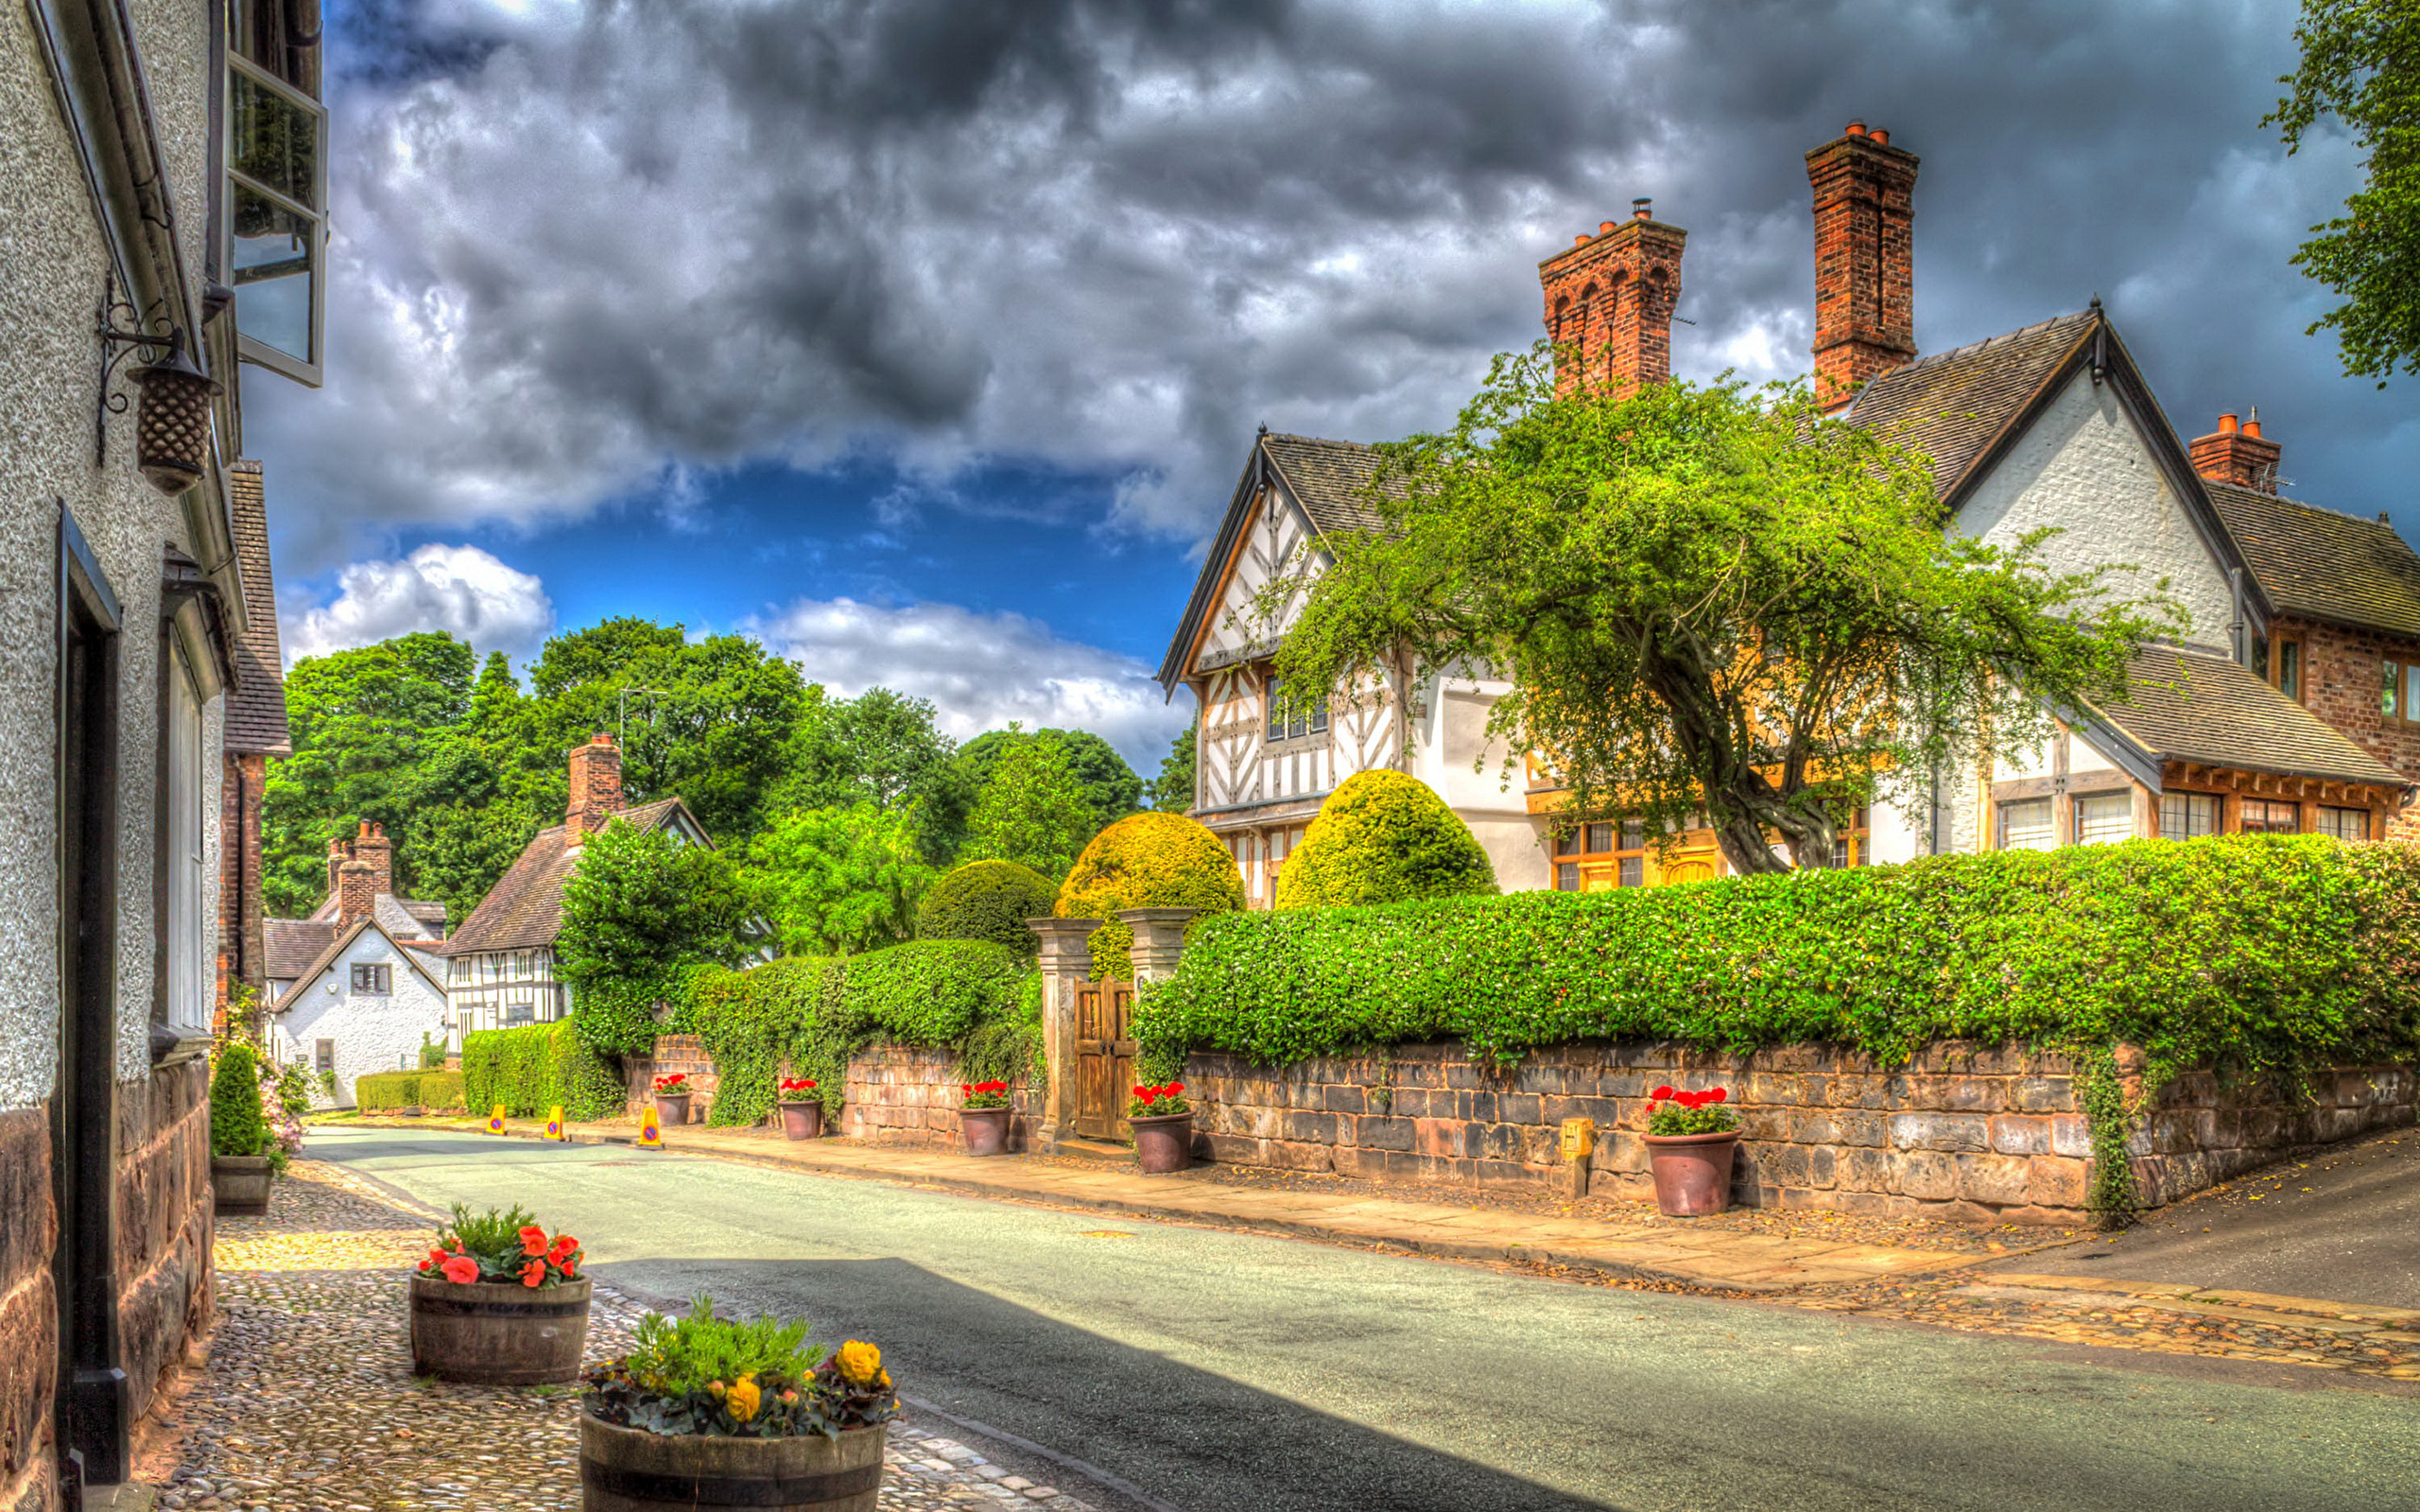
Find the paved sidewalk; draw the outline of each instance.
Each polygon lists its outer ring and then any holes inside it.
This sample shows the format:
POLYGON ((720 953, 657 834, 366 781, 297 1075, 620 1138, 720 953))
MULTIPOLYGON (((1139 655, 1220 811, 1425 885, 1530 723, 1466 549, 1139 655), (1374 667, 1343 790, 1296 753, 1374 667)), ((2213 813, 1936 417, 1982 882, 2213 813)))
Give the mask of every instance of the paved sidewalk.
MULTIPOLYGON (((414 1378, 405 1338, 405 1284, 410 1264, 426 1251, 435 1217, 343 1168, 304 1160, 275 1185, 268 1216, 220 1218, 216 1244, 220 1317, 203 1370, 179 1383, 169 1435, 138 1467, 138 1479, 157 1488, 159 1512, 558 1512, 579 1505, 577 1387, 485 1388, 414 1378)), ((913 1409, 889 1434, 881 1512, 952 1512, 1019 1505, 1088 1512, 1087 1504, 1015 1474, 915 1418, 913 1409)), ((600 1283, 593 1296, 588 1352, 595 1359, 625 1349, 643 1308, 600 1283)), ((832 1319, 819 1319, 818 1341, 833 1345, 832 1319)))
MULTIPOLYGON (((1155 1219, 1286 1234, 1322 1241, 1381 1246, 1440 1258, 1549 1266, 1613 1279, 1764 1295, 1923 1273, 1972 1263, 1976 1257, 1928 1249, 1667 1225, 1633 1225, 1355 1194, 1271 1190, 1146 1177, 1131 1169, 1011 1157, 989 1158, 826 1139, 793 1143, 773 1132, 687 1126, 666 1131, 666 1144, 677 1150, 824 1174, 904 1182, 989 1197, 1040 1202, 1155 1219)), ((573 1143, 635 1143, 634 1127, 608 1124, 572 1125, 573 1143)), ((482 1120, 359 1119, 356 1126, 484 1128, 482 1120)), ((510 1120, 509 1135, 533 1138, 544 1134, 539 1121, 510 1120)))

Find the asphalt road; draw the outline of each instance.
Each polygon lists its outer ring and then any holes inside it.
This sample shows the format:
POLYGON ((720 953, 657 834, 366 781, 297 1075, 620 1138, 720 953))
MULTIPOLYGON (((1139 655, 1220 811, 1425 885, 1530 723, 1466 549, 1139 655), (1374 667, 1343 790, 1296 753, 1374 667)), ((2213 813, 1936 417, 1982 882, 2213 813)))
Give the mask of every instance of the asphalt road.
MULTIPOLYGON (((2110 1507, 2131 1512, 2411 1507, 2420 1477, 2420 1400, 2318 1372, 2006 1340, 1777 1307, 1595 1287, 1278 1239, 1070 1212, 612 1146, 563 1146, 413 1131, 315 1131, 310 1156, 343 1162, 431 1203, 523 1204, 580 1236, 601 1279, 661 1298, 710 1290, 725 1308, 808 1316, 820 1340, 875 1339, 906 1394, 1119 1476, 1181 1512, 1544 1512, 1606 1506, 1661 1512, 1945 1508, 1992 1512, 2110 1507)), ((1063 1467, 1053 1483, 1092 1496, 1063 1467)))
POLYGON ((1997 1269, 2175 1283, 2393 1307, 2420 1308, 2420 1131, 2408 1127, 2268 1167, 2150 1215, 2145 1222, 2112 1238, 2008 1260, 1997 1269))

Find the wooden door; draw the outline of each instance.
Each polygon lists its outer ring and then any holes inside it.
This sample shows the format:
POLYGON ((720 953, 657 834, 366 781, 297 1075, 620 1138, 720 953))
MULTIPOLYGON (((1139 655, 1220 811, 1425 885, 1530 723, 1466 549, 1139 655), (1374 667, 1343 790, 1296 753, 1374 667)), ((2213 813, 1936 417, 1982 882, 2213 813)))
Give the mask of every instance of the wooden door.
POLYGON ((1124 1114, 1133 1079, 1134 1041, 1131 1037, 1132 983, 1120 981, 1086 981, 1077 993, 1077 1133, 1083 1138, 1124 1141, 1132 1138, 1124 1114))

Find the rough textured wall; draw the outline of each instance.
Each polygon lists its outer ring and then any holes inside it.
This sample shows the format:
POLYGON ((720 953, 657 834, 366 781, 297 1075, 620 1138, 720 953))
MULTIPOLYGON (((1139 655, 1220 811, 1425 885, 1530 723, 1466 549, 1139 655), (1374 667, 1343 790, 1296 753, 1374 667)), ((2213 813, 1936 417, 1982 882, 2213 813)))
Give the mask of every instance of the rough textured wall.
POLYGON ((118 1089, 116 1159, 118 1227, 115 1270, 118 1282, 120 1323, 131 1416, 138 1420, 147 1409, 164 1370, 181 1360, 184 1340, 207 1328, 214 1306, 213 1233, 206 1061, 198 1057, 118 1089))
POLYGON ((2299 637, 2304 644, 2303 701, 2310 711, 2410 781, 2420 781, 2420 725, 2384 716, 2382 662, 2391 658, 2402 665, 2420 663, 2420 643, 2310 622, 2281 619, 2271 624, 2271 641, 2299 637))
POLYGON ((300 1056, 316 1070, 315 1040, 333 1039, 339 1106, 353 1106, 353 1083, 360 1075, 416 1068, 424 1035, 441 1042, 446 1038, 446 998, 442 990, 414 971, 399 950, 374 930, 365 930, 342 954, 332 969, 316 982, 303 983, 281 1004, 277 1018, 283 1057, 300 1056), (385 995, 355 993, 350 984, 354 964, 389 965, 393 992, 385 995))
POLYGON ((2078 571, 2107 564, 2132 564, 2139 573, 2111 575, 2110 590, 2121 598, 2146 595, 2163 574, 2172 579, 2169 591, 2192 614, 2187 641, 2224 655, 2233 609, 2229 584, 2111 388, 2080 373, 2015 448, 1978 486, 1957 517, 1959 531, 1998 544, 2010 544, 2026 531, 2048 525, 2066 531, 2045 544, 2042 558, 2055 571, 2078 571))
MULTIPOLYGON (((877 1044, 850 1060, 845 1085, 845 1102, 838 1132, 845 1137, 875 1143, 955 1149, 960 1142, 959 1109, 962 1097, 957 1057, 948 1051, 877 1044)), ((1024 1150, 1041 1112, 1039 1091, 1020 1082, 1012 1086, 1009 1149, 1024 1150)))
POLYGON ((8 1220, 0 1223, 0 1509, 48 1506, 53 1493, 49 1469, 55 1457, 51 1422, 54 1376, 59 1350, 56 1297, 48 1266, 55 1239, 47 1107, 0 1112, 0 1211, 8 1220))
MULTIPOLYGON (((1186 1065, 1187 1090, 1201 1108, 1199 1143, 1214 1160, 1388 1180, 1523 1187, 1560 1180, 1557 1129, 1566 1117, 1596 1121, 1595 1188, 1646 1200, 1653 1194, 1641 1133, 1650 1088, 1727 1085, 1744 1127, 1734 1198, 1742 1205, 1832 1209, 1986 1221, 2072 1224, 2084 1219, 2091 1148, 2069 1062, 2056 1054, 1945 1042, 1926 1048, 1910 1066, 1888 1072, 1856 1052, 1802 1044, 1736 1057, 1658 1043, 1623 1042, 1540 1051, 1506 1073, 1474 1062, 1459 1045, 1402 1046, 1390 1057, 1328 1057, 1270 1070, 1228 1055, 1196 1054, 1186 1065)), ((2210 1075, 2182 1076, 2166 1088, 2130 1143, 2143 1198, 2161 1204, 2301 1146, 2412 1121, 2416 1078, 2405 1068, 2360 1068, 2313 1077, 2320 1100, 2298 1105, 2288 1088, 2266 1084, 2223 1088, 2210 1075)))
POLYGON ((687 1076, 692 1094, 689 1115, 692 1122, 702 1125, 710 1112, 719 1082, 712 1059, 695 1035, 659 1036, 648 1056, 624 1058, 627 1109, 633 1118, 651 1100, 654 1076, 681 1073, 687 1076))

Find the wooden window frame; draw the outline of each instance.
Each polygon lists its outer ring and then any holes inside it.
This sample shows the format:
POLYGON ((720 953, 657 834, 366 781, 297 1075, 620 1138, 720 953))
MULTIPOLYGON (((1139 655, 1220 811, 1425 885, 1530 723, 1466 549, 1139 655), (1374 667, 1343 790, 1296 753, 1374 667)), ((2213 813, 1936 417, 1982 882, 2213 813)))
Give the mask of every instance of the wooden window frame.
POLYGON ((2420 730, 2420 718, 2412 713, 2416 695, 2420 695, 2420 651, 2408 651, 2399 655, 2381 654, 2379 660, 2381 668, 2379 714, 2382 724, 2389 728, 2420 730), (2396 708, 2391 712, 2385 708, 2385 693, 2390 680, 2390 671, 2396 696, 2396 708))
POLYGON ((1326 735, 1330 729, 1330 700, 1323 695, 1315 699, 1309 711, 1297 717, 1288 717, 1281 723, 1279 716, 1279 698, 1281 679, 1271 670, 1263 677, 1263 723, 1266 746, 1326 735))
POLYGON ((2165 812, 2165 800, 2170 797, 2186 799, 2203 798, 2210 799, 2213 806, 2212 826, 2204 834, 2219 835, 2227 833, 2228 812, 2227 794, 2222 791, 2201 790, 2169 786, 2161 793, 2154 816, 2160 838, 2179 840, 2203 837, 2190 834, 2177 836, 2169 834, 2165 812))
POLYGON ((2348 843, 2363 843, 2373 838, 2371 832, 2376 826, 2375 816, 2369 808, 2342 804, 2318 803, 2313 805, 2313 827, 2309 833, 2327 835, 2348 843), (2359 817, 2360 833, 2353 836, 2339 835, 2326 827, 2325 816, 2333 814, 2350 815, 2359 817))
POLYGON ((2059 810, 2058 795, 2041 794, 1996 799, 1992 817, 1992 847, 1993 850, 2057 849, 2059 810), (2014 847, 2009 844, 2007 811, 2014 806, 2041 804, 2049 822, 2051 844, 2044 847, 2014 847))
POLYGON ((2068 795, 2068 833, 2071 843, 2080 845, 2118 843, 2136 837, 2135 808, 2133 792, 2126 789, 2104 788, 2068 795), (2118 799, 2125 805, 2126 832, 2118 841, 2085 839, 2083 833, 2083 804, 2118 799))
POLYGON ((2255 796, 2238 798, 2234 818, 2236 822, 2233 833, 2307 833, 2304 821, 2304 803, 2290 799, 2275 799, 2255 796), (2273 829, 2265 824, 2256 827, 2250 822, 2248 811, 2255 805, 2259 805, 2266 809, 2282 809, 2291 812, 2293 826, 2291 830, 2273 829))
POLYGON ((1634 818, 1599 818, 1575 824, 1562 833, 1548 833, 1551 890, 1586 892, 1590 871, 1613 871, 1616 888, 1645 885, 1645 858, 1650 849, 1643 821, 1634 818), (1580 887, 1564 887, 1562 867, 1574 866, 1580 887))

